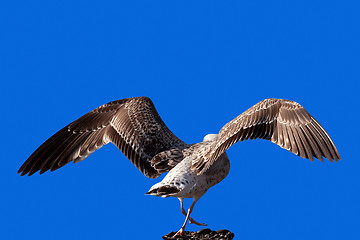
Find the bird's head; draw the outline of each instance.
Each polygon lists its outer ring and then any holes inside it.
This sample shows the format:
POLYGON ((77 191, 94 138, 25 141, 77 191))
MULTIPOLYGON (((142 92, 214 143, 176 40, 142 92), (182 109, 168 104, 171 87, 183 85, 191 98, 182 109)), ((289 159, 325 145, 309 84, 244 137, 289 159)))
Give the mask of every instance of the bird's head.
POLYGON ((208 134, 204 137, 203 142, 207 142, 216 141, 218 134, 208 134))

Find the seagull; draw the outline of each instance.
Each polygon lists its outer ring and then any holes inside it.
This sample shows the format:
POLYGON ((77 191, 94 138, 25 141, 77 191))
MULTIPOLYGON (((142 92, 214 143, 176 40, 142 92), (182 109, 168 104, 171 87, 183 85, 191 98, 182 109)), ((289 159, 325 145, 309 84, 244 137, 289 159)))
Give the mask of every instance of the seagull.
POLYGON ((329 160, 338 162, 341 158, 331 138, 321 125, 299 104, 293 101, 273 98, 266 99, 256 104, 221 128, 218 134, 207 134, 201 143, 187 144, 172 133, 161 119, 150 98, 146 97, 135 97, 110 102, 99 107, 81 117, 63 128, 48 139, 25 161, 18 171, 22 175, 31 175, 40 170, 40 174, 49 170, 54 171, 70 162, 77 163, 85 159, 96 150, 111 142, 148 178, 157 178, 163 173, 168 172, 162 181, 153 185, 146 194, 164 197, 177 197, 180 202, 181 211, 185 216, 185 222, 176 234, 184 236, 187 222, 202 226, 207 226, 190 217, 196 202, 213 186, 220 182, 228 175, 230 168, 229 159, 225 151, 231 146, 239 141, 251 139, 263 139, 268 140, 301 157, 314 161, 314 157, 322 161, 324 157, 329 160), (192 198, 193 202, 186 213, 183 205, 184 198, 192 198))

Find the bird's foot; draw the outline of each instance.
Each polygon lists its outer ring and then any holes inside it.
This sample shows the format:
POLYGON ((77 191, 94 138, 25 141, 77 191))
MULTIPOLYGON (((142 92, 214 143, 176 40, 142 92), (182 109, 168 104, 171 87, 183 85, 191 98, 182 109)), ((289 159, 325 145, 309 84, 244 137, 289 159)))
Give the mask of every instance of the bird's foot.
POLYGON ((195 224, 199 226, 206 226, 208 225, 204 223, 200 223, 191 218, 189 218, 189 223, 191 224, 195 224))
POLYGON ((184 228, 183 227, 174 235, 176 236, 177 235, 181 236, 186 237, 186 234, 184 228))

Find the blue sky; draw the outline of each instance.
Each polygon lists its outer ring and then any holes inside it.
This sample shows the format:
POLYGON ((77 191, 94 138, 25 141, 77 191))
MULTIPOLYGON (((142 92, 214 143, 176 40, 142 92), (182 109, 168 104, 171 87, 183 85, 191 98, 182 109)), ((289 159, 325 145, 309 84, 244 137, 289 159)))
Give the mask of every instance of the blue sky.
MULTIPOLYGON (((360 74, 359 27, 359 3, 355 1, 111 1, 3 1, 0 5, 0 68, 2 113, 0 120, 2 131, 0 159, 2 167, 0 178, 0 239, 158 239, 165 234, 179 229, 184 219, 177 199, 164 199, 143 195, 158 180, 147 179, 111 143, 97 151, 84 161, 75 165, 71 163, 55 172, 21 178, 16 172, 29 155, 43 142, 62 127, 98 106, 113 100, 145 95, 152 99, 165 123, 179 137, 189 143, 199 142, 208 133, 217 133, 223 125, 259 101, 270 97, 290 99, 299 102, 322 124, 334 141, 343 160, 339 163, 311 161, 296 156, 265 140, 248 141, 234 145, 228 152, 232 167, 229 175, 224 181, 209 190, 197 204, 192 215, 198 221, 205 222, 214 230, 226 228, 234 232, 237 239, 359 239, 360 189, 358 146, 358 99, 360 74)), ((186 230, 199 230, 199 226, 188 226, 186 230)))

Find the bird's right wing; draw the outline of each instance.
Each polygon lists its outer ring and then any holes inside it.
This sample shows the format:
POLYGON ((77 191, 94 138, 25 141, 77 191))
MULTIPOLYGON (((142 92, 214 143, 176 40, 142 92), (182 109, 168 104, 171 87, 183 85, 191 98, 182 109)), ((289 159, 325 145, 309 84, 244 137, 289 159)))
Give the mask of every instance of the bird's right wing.
POLYGON ((311 160, 315 157, 322 161, 322 156, 330 160, 340 161, 340 156, 331 138, 321 125, 299 104, 290 100, 278 99, 266 99, 253 106, 230 122, 225 125, 220 131, 216 141, 209 152, 203 154, 193 164, 193 169, 197 170, 198 174, 205 172, 220 155, 231 146, 237 142, 249 139, 255 139, 260 138, 269 140, 303 158, 307 158, 311 160))
POLYGON ((75 163, 85 159, 93 152, 109 142, 115 144, 134 165, 146 176, 152 178, 158 177, 160 174, 151 164, 151 159, 157 154, 163 151, 175 148, 182 148, 188 145, 173 134, 167 127, 158 114, 151 100, 146 97, 136 97, 115 101, 105 104, 86 114, 59 131, 42 144, 27 160, 20 168, 18 172, 22 175, 28 174, 31 175, 40 170, 40 174, 49 170, 53 171, 63 166, 72 161, 75 163))

